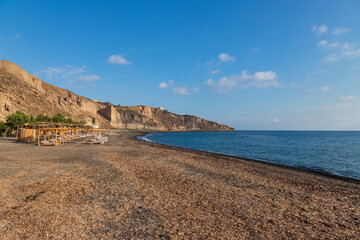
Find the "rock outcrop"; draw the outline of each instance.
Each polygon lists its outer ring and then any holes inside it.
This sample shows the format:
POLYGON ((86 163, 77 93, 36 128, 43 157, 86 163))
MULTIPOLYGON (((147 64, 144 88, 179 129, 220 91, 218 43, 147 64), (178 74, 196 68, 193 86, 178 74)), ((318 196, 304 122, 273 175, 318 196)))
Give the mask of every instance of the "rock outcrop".
POLYGON ((42 87, 42 82, 40 79, 33 75, 28 73, 19 66, 11 62, 4 60, 0 60, 0 73, 6 73, 18 79, 21 79, 30 85, 34 87, 37 91, 41 92, 45 92, 44 91, 42 87))
POLYGON ((0 60, 0 120, 4 121, 8 115, 20 110, 28 114, 36 115, 41 114, 51 115, 61 112, 65 117, 70 117, 76 121, 85 121, 89 124, 94 125, 100 125, 104 127, 135 129, 162 131, 228 131, 233 129, 229 127, 215 122, 205 120, 198 117, 187 115, 178 115, 159 108, 154 108, 146 106, 134 106, 130 107, 120 106, 115 106, 110 103, 101 103, 76 94, 69 90, 60 88, 45 82, 33 75, 28 73, 16 64, 4 60, 0 60))
POLYGON ((68 90, 56 87, 41 80, 33 75, 28 73, 17 65, 8 61, 0 60, 0 120, 5 120, 6 116, 13 113, 17 110, 20 110, 28 114, 36 115, 41 114, 52 115, 56 113, 61 113, 68 117, 70 117, 77 121, 81 121, 83 120, 90 124, 100 124, 105 126, 109 126, 108 122, 101 115, 97 114, 98 110, 104 107, 104 105, 100 103, 96 103, 91 100, 76 94, 68 90))

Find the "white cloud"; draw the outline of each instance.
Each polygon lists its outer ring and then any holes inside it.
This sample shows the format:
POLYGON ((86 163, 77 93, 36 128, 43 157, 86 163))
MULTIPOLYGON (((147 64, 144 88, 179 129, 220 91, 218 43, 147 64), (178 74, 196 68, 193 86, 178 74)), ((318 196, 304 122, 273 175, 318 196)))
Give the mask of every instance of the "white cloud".
POLYGON ((353 48, 353 44, 347 43, 349 42, 345 42, 341 47, 343 47, 341 48, 345 50, 348 49, 352 49, 353 48))
POLYGON ((234 76, 232 77, 223 77, 216 82, 212 79, 210 79, 206 81, 206 85, 210 88, 215 88, 220 90, 223 89, 230 89, 234 88, 237 84, 237 80, 238 81, 234 76))
POLYGON ((312 29, 312 31, 319 33, 317 34, 322 34, 326 32, 328 29, 329 28, 325 25, 323 24, 321 25, 314 25, 312 29))
POLYGON ((354 100, 357 98, 351 95, 348 96, 341 96, 340 95, 339 100, 354 100))
POLYGON ((101 77, 97 75, 93 74, 85 74, 89 69, 89 68, 85 66, 79 67, 75 67, 67 65, 63 67, 48 67, 39 71, 35 74, 39 76, 39 77, 43 77, 49 80, 60 80, 64 83, 66 83, 70 85, 74 85, 90 83, 100 80, 101 80, 101 77))
POLYGON ((276 73, 272 71, 269 71, 265 72, 256 72, 254 76, 254 79, 258 81, 262 81, 273 80, 277 78, 276 73))
POLYGON ((280 122, 281 121, 277 118, 275 118, 274 121, 276 123, 280 122))
POLYGON ((160 88, 165 89, 163 88, 167 88, 172 85, 173 85, 174 82, 171 80, 167 81, 169 82, 162 82, 157 86, 160 88))
POLYGON ((275 72, 271 71, 263 72, 257 72, 253 75, 248 74, 247 71, 243 71, 241 75, 236 75, 220 78, 217 82, 212 79, 207 80, 205 83, 208 88, 211 88, 219 92, 223 92, 224 93, 229 92, 235 89, 245 89, 251 87, 255 87, 259 88, 264 87, 268 87, 272 86, 277 87, 281 84, 276 80, 277 76, 275 72))
POLYGON ((78 81, 84 83, 95 82, 93 81, 102 80, 100 79, 102 78, 97 75, 86 75, 84 76, 80 76, 78 77, 78 81))
POLYGON ((326 40, 324 40, 320 41, 317 45, 318 47, 322 47, 326 49, 328 49, 342 47, 342 45, 340 43, 336 42, 330 43, 326 40))
POLYGON ((326 92, 326 91, 330 91, 330 86, 322 86, 321 89, 321 91, 326 92))
POLYGON ((167 88, 168 86, 169 85, 165 82, 161 82, 158 86, 160 88, 167 88))
POLYGON ((57 67, 59 68, 52 67, 48 67, 37 72, 36 74, 40 76, 42 76, 49 80, 56 79, 65 79, 71 77, 71 76, 83 73, 89 69, 85 66, 81 67, 65 66, 63 67, 57 67))
POLYGON ((343 56, 344 55, 352 57, 356 57, 360 56, 360 47, 359 49, 349 50, 343 52, 343 56))
POLYGON ((339 104, 334 104, 326 105, 318 107, 315 107, 316 110, 326 110, 324 111, 330 110, 343 109, 350 108, 352 107, 352 103, 337 103, 339 104))
POLYGON ((200 89, 196 87, 193 87, 192 90, 193 92, 197 92, 201 90, 200 89))
POLYGON ((334 62, 338 60, 338 56, 335 54, 331 54, 327 56, 326 55, 325 61, 330 62, 334 62))
POLYGON ((173 88, 172 91, 174 94, 179 95, 190 95, 190 93, 187 89, 186 87, 175 87, 177 88, 173 88))
POLYGON ((352 29, 353 28, 340 27, 336 27, 334 31, 333 32, 334 35, 337 35, 347 33, 351 31, 352 29))
POLYGON ((222 70, 220 69, 216 69, 210 72, 213 74, 215 74, 220 72, 222 70))
MULTIPOLYGON (((200 89, 196 87, 191 88, 190 91, 187 87, 183 86, 179 86, 181 87, 175 87, 171 89, 171 92, 176 95, 189 95, 196 92, 200 91, 200 89)), ((160 88, 165 89, 170 87, 175 84, 173 80, 169 80, 168 82, 162 82, 157 86, 160 88)))
POLYGON ((337 48, 341 46, 341 44, 337 42, 333 42, 335 43, 331 43, 326 46, 329 48, 337 48))
POLYGON ((225 62, 232 61, 232 62, 235 61, 235 57, 234 56, 230 56, 230 55, 226 53, 222 53, 218 55, 218 59, 219 58, 221 62, 225 62))
MULTIPOLYGON (((322 40, 317 43, 317 47, 325 49, 331 52, 330 53, 330 54, 325 57, 325 61, 330 62, 335 62, 344 58, 348 57, 360 57, 360 49, 357 45, 356 43, 352 43, 346 42, 343 43, 339 42, 333 42, 331 43, 327 40, 322 40)), ((337 35, 351 31, 351 28, 339 27, 334 30, 333 34, 337 35)), ((320 27, 315 26, 313 27, 313 31, 318 31, 320 27)))
POLYGON ((44 77, 50 80, 52 79, 54 75, 57 75, 64 72, 66 70, 63 68, 57 68, 49 67, 45 69, 40 70, 35 74, 41 77, 43 76, 44 77))
POLYGON ((204 67, 211 67, 214 63, 214 59, 211 59, 211 60, 204 63, 204 67))
POLYGON ((316 45, 319 47, 324 47, 328 45, 328 41, 327 40, 323 40, 321 41, 316 45))
POLYGON ((131 63, 125 59, 125 58, 120 55, 111 55, 108 60, 109 63, 124 65, 127 65, 131 63))

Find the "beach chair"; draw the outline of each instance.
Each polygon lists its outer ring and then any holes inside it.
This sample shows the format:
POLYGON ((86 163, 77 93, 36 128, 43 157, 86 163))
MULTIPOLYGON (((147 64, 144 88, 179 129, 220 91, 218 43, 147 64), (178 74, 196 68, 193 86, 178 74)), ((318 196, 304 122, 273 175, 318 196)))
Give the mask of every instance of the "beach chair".
POLYGON ((107 139, 109 138, 105 137, 96 136, 96 139, 99 140, 106 142, 109 140, 107 139))
POLYGON ((55 146, 56 144, 54 142, 50 142, 46 140, 42 140, 41 143, 41 145, 51 146, 55 146))
POLYGON ((104 144, 104 141, 100 139, 90 139, 90 144, 104 144))

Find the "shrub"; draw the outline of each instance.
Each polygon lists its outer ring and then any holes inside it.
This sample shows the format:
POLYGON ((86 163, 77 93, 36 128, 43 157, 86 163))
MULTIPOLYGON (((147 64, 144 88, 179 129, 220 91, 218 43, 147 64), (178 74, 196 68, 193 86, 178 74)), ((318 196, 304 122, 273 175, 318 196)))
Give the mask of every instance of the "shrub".
POLYGON ((0 132, 5 132, 7 128, 7 127, 3 121, 0 121, 0 132))
POLYGON ((70 118, 66 118, 65 121, 65 123, 74 123, 72 119, 70 118))
POLYGON ((35 123, 36 121, 33 115, 31 113, 30 118, 30 123, 35 123))
POLYGON ((51 121, 51 117, 47 116, 43 114, 40 114, 39 116, 38 114, 35 120, 37 122, 47 122, 51 121))
POLYGON ((55 122, 65 122, 66 119, 65 118, 61 113, 59 113, 55 114, 52 118, 52 121, 55 122))
POLYGON ((4 132, 7 130, 15 130, 17 127, 22 125, 26 123, 50 122, 65 123, 74 123, 74 122, 71 118, 67 118, 65 117, 60 113, 55 114, 52 118, 46 115, 42 114, 37 115, 35 119, 33 115, 28 115, 21 111, 16 111, 15 113, 8 116, 6 122, 7 123, 1 122, 0 123, 0 132, 4 132))
POLYGON ((30 116, 19 110, 15 112, 15 113, 8 116, 6 121, 6 125, 13 129, 17 128, 17 127, 22 125, 25 123, 29 123, 30 121, 30 116))
POLYGON ((0 136, 6 136, 6 134, 10 129, 4 122, 0 121, 0 136))

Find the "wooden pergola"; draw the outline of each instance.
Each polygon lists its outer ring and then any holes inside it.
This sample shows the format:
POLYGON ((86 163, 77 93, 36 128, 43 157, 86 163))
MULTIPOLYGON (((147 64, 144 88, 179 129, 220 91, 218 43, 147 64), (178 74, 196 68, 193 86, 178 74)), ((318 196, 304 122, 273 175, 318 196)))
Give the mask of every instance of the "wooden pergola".
POLYGON ((63 143, 68 142, 77 138, 78 138, 82 129, 77 127, 73 128, 56 128, 42 127, 37 128, 38 144, 39 146, 44 145, 52 145, 56 146, 63 143))
POLYGON ((80 138, 80 134, 87 135, 97 134, 102 135, 107 129, 95 129, 90 126, 82 126, 78 124, 50 123, 38 124, 40 125, 35 126, 37 133, 37 142, 38 146, 55 146, 80 138))
POLYGON ((80 133, 83 131, 84 127, 78 124, 55 123, 42 123, 36 126, 37 132, 37 142, 38 146, 43 146, 41 145, 50 146, 56 146, 63 143, 68 142, 75 139, 79 137, 80 133))
POLYGON ((94 128, 90 126, 86 126, 78 124, 62 123, 38 123, 34 124, 33 123, 29 124, 25 124, 19 128, 24 132, 24 134, 20 134, 19 142, 22 135, 26 135, 25 133, 31 133, 32 137, 32 142, 37 140, 37 146, 56 146, 60 144, 66 143, 84 136, 91 137, 95 135, 101 136, 105 134, 109 129, 98 128, 94 128))

